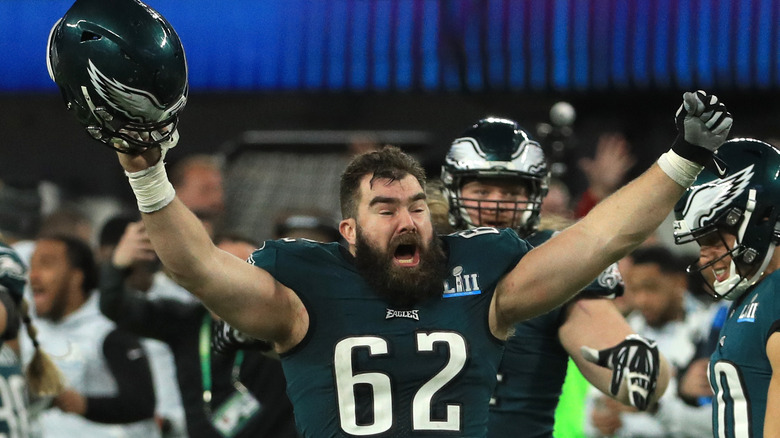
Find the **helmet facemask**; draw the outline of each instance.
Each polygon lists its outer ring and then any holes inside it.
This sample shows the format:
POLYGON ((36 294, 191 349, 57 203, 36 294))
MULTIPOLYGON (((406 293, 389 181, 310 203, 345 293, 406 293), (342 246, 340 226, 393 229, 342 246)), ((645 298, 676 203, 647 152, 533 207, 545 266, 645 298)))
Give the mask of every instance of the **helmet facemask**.
MULTIPOLYGON (((133 155, 141 154, 151 147, 160 146, 167 149, 173 147, 178 140, 177 126, 178 122, 178 114, 174 114, 159 122, 141 122, 130 120, 124 117, 114 115, 117 111, 105 106, 95 107, 87 87, 82 86, 81 91, 92 117, 98 123, 87 125, 85 128, 88 134, 95 139, 120 152, 133 155)), ((186 102, 186 93, 180 105, 182 107, 186 102)))
POLYGON ((474 228, 482 226, 490 226, 500 228, 513 228, 520 234, 524 236, 533 232, 538 223, 543 193, 539 182, 516 177, 512 178, 489 178, 479 177, 469 178, 462 178, 458 189, 450 192, 449 200, 451 207, 451 222, 453 217, 457 217, 461 223, 460 228, 474 228), (499 184, 512 184, 517 186, 520 190, 519 196, 510 195, 503 199, 485 199, 481 197, 464 195, 463 187, 471 181, 477 181, 482 184, 490 185, 494 183, 499 184), (528 200, 515 200, 519 197, 524 197, 528 200))

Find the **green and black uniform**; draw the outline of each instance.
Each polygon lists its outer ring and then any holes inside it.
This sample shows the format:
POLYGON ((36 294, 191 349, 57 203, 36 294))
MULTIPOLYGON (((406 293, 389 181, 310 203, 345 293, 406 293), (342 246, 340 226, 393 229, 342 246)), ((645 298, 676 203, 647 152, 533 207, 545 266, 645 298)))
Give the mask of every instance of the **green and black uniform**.
MULTIPOLYGON (((489 437, 499 438, 516 436, 541 438, 553 436, 556 409, 566 375, 569 356, 559 339, 559 329, 566 319, 566 304, 544 314, 514 325, 514 334, 507 342, 499 370, 497 387, 490 408, 489 437)), ((582 291, 584 299, 603 297, 622 292, 622 280, 615 264, 582 291)), ((552 237, 556 232, 544 230, 533 234, 526 239, 533 246, 541 245, 552 237)))
POLYGON ((354 266, 352 256, 339 244, 324 244, 301 240, 270 241, 252 255, 250 262, 270 272, 276 280, 295 291, 306 306, 310 323, 306 336, 295 348, 283 355, 282 361, 288 385, 287 392, 294 406, 298 430, 306 437, 342 437, 357 436, 380 437, 484 437, 487 432, 488 406, 504 344, 490 333, 488 310, 497 283, 531 247, 513 231, 481 228, 442 237, 448 256, 448 268, 441 297, 422 302, 409 309, 395 309, 372 290, 354 266))
POLYGON ((780 330, 780 270, 776 270, 735 300, 729 309, 727 318, 721 330, 716 348, 711 357, 708 376, 714 392, 712 409, 714 436, 734 438, 757 438, 763 436, 768 393, 771 378, 776 372, 772 367, 766 352, 766 344, 770 337, 780 330))

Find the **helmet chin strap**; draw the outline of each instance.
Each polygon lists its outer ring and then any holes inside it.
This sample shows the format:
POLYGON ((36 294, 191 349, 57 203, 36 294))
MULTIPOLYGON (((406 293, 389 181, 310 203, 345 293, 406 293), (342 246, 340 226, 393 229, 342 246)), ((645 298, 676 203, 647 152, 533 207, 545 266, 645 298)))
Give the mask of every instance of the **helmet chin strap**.
MULTIPOLYGON (((723 281, 714 281, 713 286, 714 290, 726 300, 735 300, 745 292, 748 288, 756 283, 761 277, 773 255, 775 245, 771 243, 770 244, 761 265, 754 275, 749 278, 743 277, 738 273, 736 263, 733 256, 729 268, 729 275, 727 279, 723 281)), ((744 217, 737 234, 739 241, 737 244, 741 244, 756 205, 756 189, 750 189, 748 197, 744 217)))

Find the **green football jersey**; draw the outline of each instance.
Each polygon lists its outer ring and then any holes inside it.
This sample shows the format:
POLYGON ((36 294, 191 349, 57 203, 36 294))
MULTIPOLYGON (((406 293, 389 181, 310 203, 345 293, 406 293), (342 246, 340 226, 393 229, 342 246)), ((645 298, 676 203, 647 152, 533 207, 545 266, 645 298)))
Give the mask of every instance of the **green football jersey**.
POLYGON ((488 309, 497 283, 531 247, 512 231, 481 228, 442 237, 448 256, 448 269, 441 297, 422 302, 410 309, 396 309, 370 289, 353 264, 352 256, 341 246, 301 240, 270 241, 252 255, 250 262, 268 271, 280 282, 295 291, 306 306, 310 322, 308 333, 300 344, 281 357, 299 432, 305 437, 333 437, 356 436, 381 437, 423 437, 432 436, 485 437, 487 428, 488 407, 504 343, 492 336, 489 328, 488 309))
MULTIPOLYGON (((490 407, 489 428, 489 437, 501 438, 517 436, 539 438, 553 436, 556 409, 565 379, 569 356, 560 341, 558 334, 560 327, 565 321, 565 306, 561 306, 547 313, 516 324, 514 328, 514 335, 507 340, 497 376, 498 382, 490 407)), ((611 296, 622 293, 622 279, 616 265, 612 265, 581 292, 590 298, 611 296)), ((539 246, 551 238, 556 232, 545 230, 533 234, 527 238, 530 245, 539 246)))
POLYGON ((758 438, 763 436, 763 429, 769 383, 772 376, 772 368, 766 354, 766 343, 771 334, 780 330, 780 271, 775 271, 733 303, 729 310, 728 317, 721 330, 717 345, 709 363, 709 379, 714 392, 713 401, 713 429, 715 437, 746 438, 758 438))

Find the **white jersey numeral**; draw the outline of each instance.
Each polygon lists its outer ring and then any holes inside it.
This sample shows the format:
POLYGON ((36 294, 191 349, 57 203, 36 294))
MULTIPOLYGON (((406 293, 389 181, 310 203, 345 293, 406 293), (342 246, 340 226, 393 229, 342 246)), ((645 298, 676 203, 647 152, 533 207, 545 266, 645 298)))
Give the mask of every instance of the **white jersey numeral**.
POLYGON ((739 369, 732 362, 720 360, 713 365, 714 376, 710 376, 718 408, 717 415, 718 438, 732 437, 737 438, 748 438, 752 437, 750 425, 750 405, 744 389, 744 383, 739 369), (728 423, 726 417, 727 413, 732 413, 733 434, 728 434, 725 429, 728 423))
MULTIPOLYGON (((341 427, 344 432, 358 436, 379 434, 390 430, 393 425, 393 396, 390 376, 380 372, 367 372, 355 373, 352 366, 354 349, 368 349, 369 356, 380 356, 388 354, 388 341, 378 336, 360 336, 343 339, 336 344, 334 355, 334 365, 341 427), (357 419, 354 388, 358 384, 370 386, 372 392, 374 420, 372 424, 357 424, 357 419)), ((461 429, 461 407, 457 405, 447 405, 447 417, 443 420, 432 420, 431 415, 431 403, 436 393, 460 373, 466 364, 467 351, 465 339, 459 334, 454 332, 434 332, 430 333, 416 333, 417 351, 423 354, 434 351, 434 345, 438 343, 446 344, 449 352, 449 360, 442 370, 420 387, 413 399, 411 409, 413 430, 434 430, 457 431, 461 429)))

